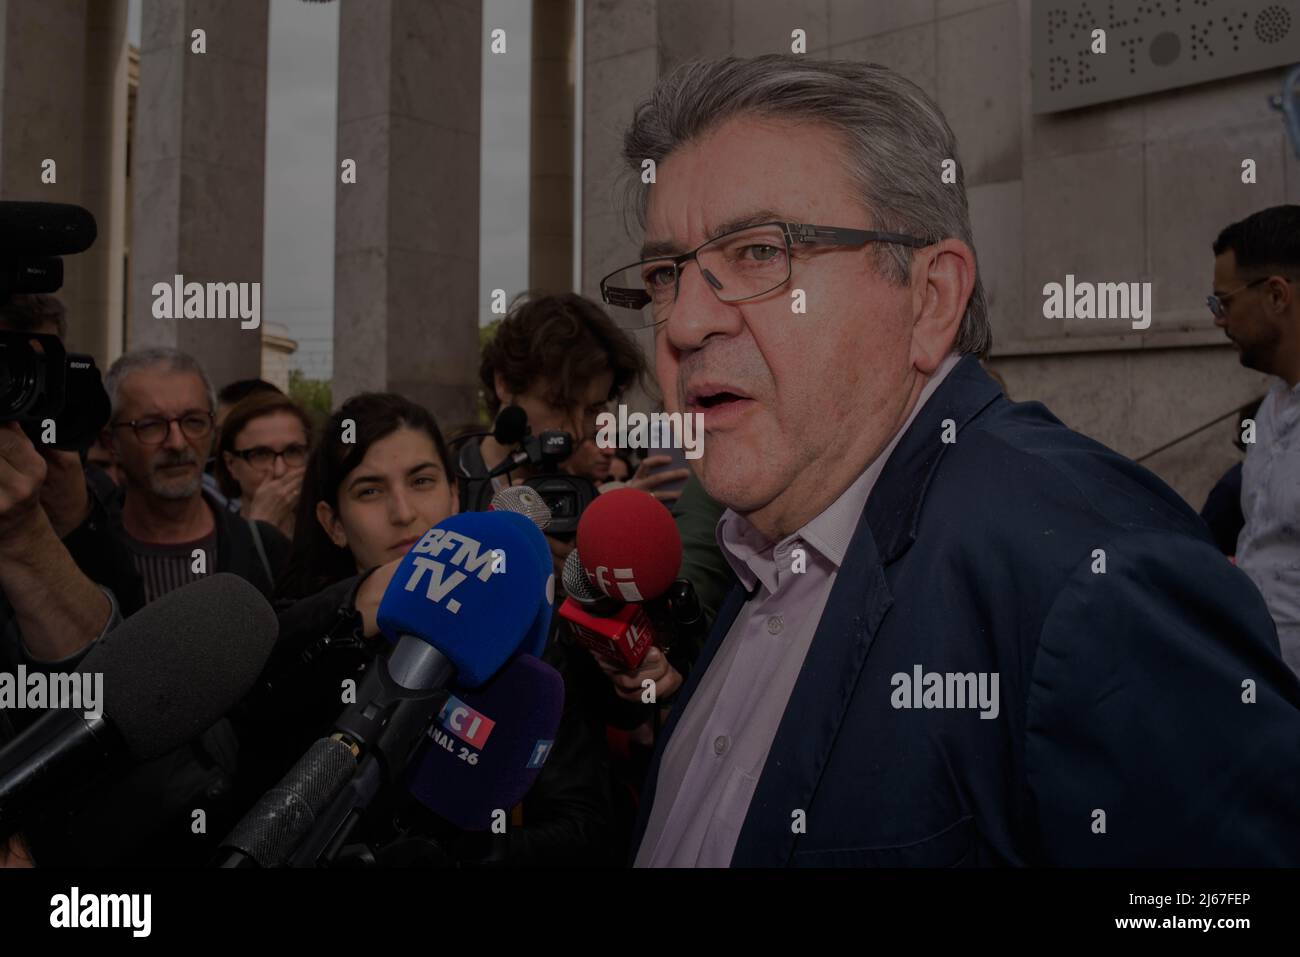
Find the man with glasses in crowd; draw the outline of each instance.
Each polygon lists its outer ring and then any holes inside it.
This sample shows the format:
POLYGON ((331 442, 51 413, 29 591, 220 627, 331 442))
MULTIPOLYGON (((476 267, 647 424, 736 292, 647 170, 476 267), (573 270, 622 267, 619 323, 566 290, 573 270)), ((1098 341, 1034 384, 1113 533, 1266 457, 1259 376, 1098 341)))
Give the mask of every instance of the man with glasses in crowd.
POLYGON ((664 729, 644 788, 636 864, 640 866, 842 866, 1292 864, 1300 857, 1300 683, 1283 662, 1266 607, 1248 578, 1223 560, 1197 515, 1153 474, 1063 425, 1038 403, 1011 403, 979 365, 991 338, 959 162, 955 184, 942 175, 959 154, 951 129, 933 101, 913 84, 881 66, 782 55, 686 64, 658 83, 623 139, 629 173, 655 162, 655 182, 631 181, 646 240, 641 259, 601 281, 605 302, 633 309, 655 332, 657 374, 668 410, 704 414, 703 457, 691 462, 709 495, 726 506, 716 538, 738 579, 664 729))
POLYGON ((176 588, 216 572, 230 572, 250 581, 269 597, 273 591, 275 574, 287 557, 288 541, 272 525, 241 519, 205 495, 202 478, 213 443, 215 400, 211 384, 197 360, 181 351, 159 348, 126 353, 114 363, 104 381, 114 410, 107 432, 107 441, 125 481, 120 530, 144 585, 146 603, 176 588))
POLYGON ((1261 590, 1275 623, 1283 657, 1293 670, 1300 674, 1300 294, 1300 205, 1285 205, 1265 209, 1225 228, 1215 240, 1214 293, 1206 299, 1216 323, 1239 349, 1241 364, 1275 377, 1256 414, 1254 443, 1248 445, 1242 472, 1241 506, 1245 523, 1237 540, 1236 561, 1261 590))

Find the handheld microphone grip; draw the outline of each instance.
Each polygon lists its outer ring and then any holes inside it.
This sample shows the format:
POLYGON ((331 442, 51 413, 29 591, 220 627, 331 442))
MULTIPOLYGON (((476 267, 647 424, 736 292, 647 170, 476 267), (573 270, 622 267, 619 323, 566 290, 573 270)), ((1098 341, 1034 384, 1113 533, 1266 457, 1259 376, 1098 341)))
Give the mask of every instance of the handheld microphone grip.
POLYGON ((561 604, 557 614, 569 624, 574 635, 589 651, 609 661, 623 670, 632 671, 640 666, 651 646, 658 644, 655 630, 644 608, 636 603, 625 604, 610 614, 602 616, 594 614, 570 597, 561 604))
MULTIPOLYGON (((404 769, 443 693, 439 690, 450 681, 455 671, 448 659, 420 637, 403 635, 388 659, 378 659, 367 669, 357 693, 357 702, 345 709, 336 722, 333 734, 317 741, 274 788, 264 794, 224 839, 218 867, 278 866, 288 862, 292 854, 316 832, 332 833, 346 816, 335 810, 340 795, 345 793, 365 761, 378 767, 380 774, 372 776, 376 791, 404 769)), ((363 808, 373 795, 364 795, 363 808)))
POLYGON ((275 787, 267 791, 240 821, 224 841, 224 847, 237 852, 221 862, 223 867, 271 867, 283 864, 288 853, 311 828, 337 792, 344 787, 356 771, 357 759, 353 748, 338 738, 323 738, 317 740, 275 787))
POLYGON ((61 793, 83 780, 88 766, 105 764, 124 755, 126 750, 120 734, 101 716, 85 718, 80 711, 54 710, 42 716, 6 747, 0 755, 0 842, 17 831, 24 820, 44 806, 50 794, 61 793))

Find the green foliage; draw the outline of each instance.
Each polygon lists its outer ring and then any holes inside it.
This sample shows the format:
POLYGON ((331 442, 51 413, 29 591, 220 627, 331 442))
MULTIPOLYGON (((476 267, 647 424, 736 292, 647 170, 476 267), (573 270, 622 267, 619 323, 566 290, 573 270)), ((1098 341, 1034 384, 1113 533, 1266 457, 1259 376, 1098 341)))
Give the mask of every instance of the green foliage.
POLYGON ((288 394, 305 409, 314 422, 318 425, 328 418, 332 410, 331 382, 327 380, 314 379, 304 376, 300 370, 290 370, 288 394))
MULTIPOLYGON (((498 317, 485 325, 481 325, 479 333, 480 343, 480 355, 492 339, 504 317, 498 317)), ((477 405, 477 415, 479 423, 485 428, 490 427, 492 423, 484 397, 480 392, 477 405)))

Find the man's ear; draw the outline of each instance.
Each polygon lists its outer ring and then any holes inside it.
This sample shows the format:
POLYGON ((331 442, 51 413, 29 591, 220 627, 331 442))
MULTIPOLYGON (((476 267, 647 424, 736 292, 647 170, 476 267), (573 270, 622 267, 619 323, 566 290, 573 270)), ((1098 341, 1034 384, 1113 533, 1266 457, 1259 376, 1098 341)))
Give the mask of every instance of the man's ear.
POLYGON ((514 398, 509 389, 501 372, 494 372, 494 390, 498 400, 502 407, 512 404, 514 398))
POLYGON ((315 511, 316 519, 326 534, 337 547, 344 548, 348 547, 348 543, 346 533, 334 509, 324 500, 317 502, 315 511))
POLYGON ((976 261, 972 249, 959 239, 947 238, 935 244, 915 251, 913 255, 912 280, 914 315, 911 345, 911 362, 914 368, 926 375, 932 374, 952 350, 975 285, 976 275, 976 261))
POLYGON ((457 514, 460 512, 460 508, 458 490, 458 483, 453 480, 450 485, 451 489, 451 496, 452 514, 457 514))
POLYGON ((1297 308, 1297 298, 1295 294, 1295 284, 1280 278, 1268 283, 1268 302, 1273 311, 1284 317, 1297 308))

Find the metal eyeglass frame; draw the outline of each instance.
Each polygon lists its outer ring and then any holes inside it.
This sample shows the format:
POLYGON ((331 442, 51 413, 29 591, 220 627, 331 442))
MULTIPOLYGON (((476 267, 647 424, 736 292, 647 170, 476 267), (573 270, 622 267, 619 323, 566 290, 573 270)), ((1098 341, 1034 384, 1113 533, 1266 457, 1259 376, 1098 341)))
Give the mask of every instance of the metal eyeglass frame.
POLYGON ((710 287, 719 300, 728 304, 750 300, 767 294, 790 281, 792 267, 790 253, 793 243, 858 246, 873 242, 898 244, 920 249, 933 244, 936 240, 889 232, 776 221, 771 221, 742 226, 710 239, 688 252, 675 256, 652 257, 615 269, 600 280, 600 288, 603 301, 610 305, 635 310, 642 309, 653 301, 653 297, 643 289, 609 286, 608 279, 621 272, 653 263, 673 264, 674 272, 674 303, 678 294, 682 268, 687 263, 696 259, 700 250, 732 235, 766 226, 777 226, 781 228, 786 244, 787 273, 783 279, 761 292, 734 299, 723 299, 716 283, 707 271, 702 269, 710 287))

